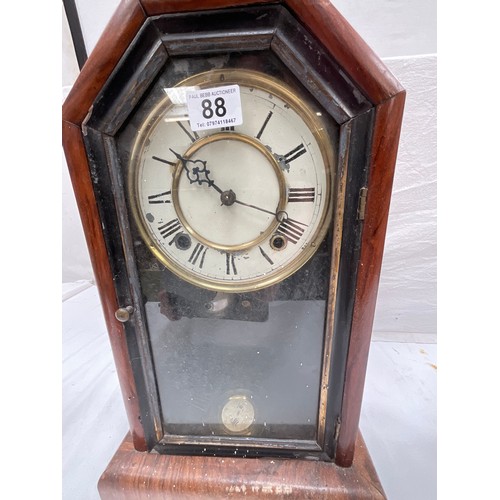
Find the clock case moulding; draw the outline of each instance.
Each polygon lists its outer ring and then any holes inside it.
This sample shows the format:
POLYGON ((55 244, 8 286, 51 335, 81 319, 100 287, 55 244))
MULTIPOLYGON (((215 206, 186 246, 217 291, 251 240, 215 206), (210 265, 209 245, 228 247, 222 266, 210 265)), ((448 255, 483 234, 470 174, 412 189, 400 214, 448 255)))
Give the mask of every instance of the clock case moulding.
MULTIPOLYGON (((130 440, 123 444, 140 452, 153 448, 161 436, 158 417, 158 403, 151 394, 152 369, 145 338, 130 325, 117 320, 114 313, 125 304, 138 304, 142 300, 128 283, 133 277, 133 267, 120 233, 109 228, 127 227, 119 196, 107 205, 105 201, 114 188, 120 187, 120 179, 98 169, 96 158, 88 156, 89 143, 106 166, 117 162, 115 136, 170 58, 227 53, 260 54, 275 58, 302 83, 339 126, 338 171, 346 175, 346 192, 336 291, 329 296, 326 326, 332 332, 331 365, 334 383, 328 390, 325 426, 316 457, 321 460, 332 460, 340 467, 351 467, 355 453, 364 458, 364 446, 358 434, 359 417, 384 244, 394 171, 406 92, 379 59, 328 0, 308 1, 259 2, 240 0, 174 1, 126 0, 121 2, 76 81, 63 106, 63 144, 96 279, 130 426, 130 440)), ((269 454, 298 457, 303 455, 298 449, 269 454)), ((372 483, 380 487, 369 463, 365 468, 372 483)), ((227 451, 222 448, 211 450, 222 455, 227 451)), ((135 318, 137 330, 143 328, 135 318)), ((193 447, 188 453, 201 452, 193 447)), ((239 459, 250 464, 253 459, 239 459)))

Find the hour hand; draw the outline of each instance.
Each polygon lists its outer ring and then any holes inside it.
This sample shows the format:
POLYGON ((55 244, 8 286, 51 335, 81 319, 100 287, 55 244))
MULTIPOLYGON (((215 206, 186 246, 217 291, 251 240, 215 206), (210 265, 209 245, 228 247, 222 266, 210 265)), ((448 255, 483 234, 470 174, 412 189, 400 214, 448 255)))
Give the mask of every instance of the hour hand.
POLYGON ((200 185, 206 183, 220 193, 223 191, 215 185, 213 180, 209 178, 210 171, 206 167, 207 162, 202 160, 193 160, 187 159, 170 148, 170 150, 177 158, 181 163, 183 168, 190 183, 190 184, 197 183, 200 185))

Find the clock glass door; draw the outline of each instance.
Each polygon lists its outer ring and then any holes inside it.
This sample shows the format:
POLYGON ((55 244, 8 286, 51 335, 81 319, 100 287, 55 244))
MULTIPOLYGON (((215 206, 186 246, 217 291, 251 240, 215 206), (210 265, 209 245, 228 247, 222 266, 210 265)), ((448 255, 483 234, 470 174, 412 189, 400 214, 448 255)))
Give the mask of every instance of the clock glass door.
POLYGON ((297 80, 269 53, 265 58, 235 53, 208 58, 172 58, 118 135, 116 143, 132 238, 135 266, 142 299, 141 316, 151 358, 162 436, 158 449, 171 451, 181 444, 198 453, 237 447, 236 454, 253 455, 258 450, 275 448, 278 443, 315 451, 325 417, 324 398, 329 375, 324 367, 331 339, 325 336, 328 298, 332 281, 332 249, 338 244, 332 230, 339 206, 337 172, 338 127, 325 110, 308 95, 297 80))

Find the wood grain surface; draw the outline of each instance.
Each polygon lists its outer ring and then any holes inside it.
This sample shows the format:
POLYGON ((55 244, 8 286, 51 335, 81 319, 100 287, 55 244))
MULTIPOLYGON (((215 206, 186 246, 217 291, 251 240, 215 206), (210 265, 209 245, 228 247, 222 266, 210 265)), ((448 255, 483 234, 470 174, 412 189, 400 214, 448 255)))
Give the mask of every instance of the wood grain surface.
MULTIPOLYGON (((365 374, 383 252, 391 191, 404 103, 404 90, 376 55, 332 5, 329 0, 287 0, 283 2, 320 41, 376 108, 375 127, 373 133, 367 204, 361 246, 361 257, 357 279, 354 312, 346 369, 346 374, 336 459, 337 464, 347 467, 352 463, 356 444, 365 374)), ((122 0, 80 74, 63 106, 63 143, 97 282, 99 288, 134 442, 137 449, 145 449, 144 432, 140 424, 136 390, 133 380, 122 326, 114 319, 114 312, 118 306, 83 143, 81 127, 95 99, 148 16, 166 13, 270 3, 274 2, 246 0, 122 0)))
POLYGON ((145 14, 138 0, 122 0, 110 20, 74 84, 63 105, 62 119, 66 121, 80 125, 87 115, 92 104, 113 70, 146 18, 145 14))
POLYGON ((173 456, 136 452, 128 435, 125 439, 101 477, 98 487, 102 500, 130 500, 189 499, 262 498, 352 500, 376 500, 386 498, 361 434, 356 442, 356 457, 352 467, 348 469, 341 468, 330 462, 262 458, 254 459, 237 458, 173 456))
MULTIPOLYGON (((348 22, 332 4, 330 0, 285 0, 280 2, 288 6, 297 17, 324 45, 374 103, 379 103, 403 90, 400 84, 378 57, 348 22)), ((171 13, 272 3, 281 3, 274 0, 205 0, 201 2, 197 0, 140 0, 147 16, 171 13)))
POLYGON ((298 17, 330 52, 341 66, 374 104, 378 104, 398 93, 403 89, 399 82, 390 72, 380 59, 333 5, 330 0, 286 0, 285 2, 298 17))
POLYGON ((144 10, 148 16, 170 13, 204 10, 252 5, 271 3, 280 3, 275 0, 188 0, 141 0, 144 10))
POLYGON ((130 363, 123 325, 115 319, 115 315, 118 305, 114 288, 113 277, 109 263, 97 206, 90 176, 81 130, 77 125, 63 122, 63 146, 67 161, 69 172, 76 198, 84 232, 89 250, 90 257, 107 327, 125 406, 134 444, 139 451, 147 449, 137 401, 137 392, 130 363))
POLYGON ((363 391, 381 268, 397 152, 406 92, 401 93, 379 106, 376 112, 369 180, 364 225, 362 234, 361 255, 359 264, 353 317, 347 362, 341 418, 341 423, 336 452, 336 463, 343 466, 349 466, 353 461, 356 435, 359 423, 363 391))

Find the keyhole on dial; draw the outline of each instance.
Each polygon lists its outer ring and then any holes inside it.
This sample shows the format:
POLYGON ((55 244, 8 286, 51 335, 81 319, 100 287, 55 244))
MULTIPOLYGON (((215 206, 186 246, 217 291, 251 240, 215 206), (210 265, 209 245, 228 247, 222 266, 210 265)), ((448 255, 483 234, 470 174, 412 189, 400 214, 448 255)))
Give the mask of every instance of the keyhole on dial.
POLYGON ((178 249, 182 250, 186 250, 190 248, 191 246, 191 240, 190 236, 184 233, 179 233, 175 238, 175 244, 178 249))
POLYGON ((286 246, 287 242, 286 238, 279 234, 276 234, 271 237, 270 244, 271 248, 278 251, 283 250, 286 246))

